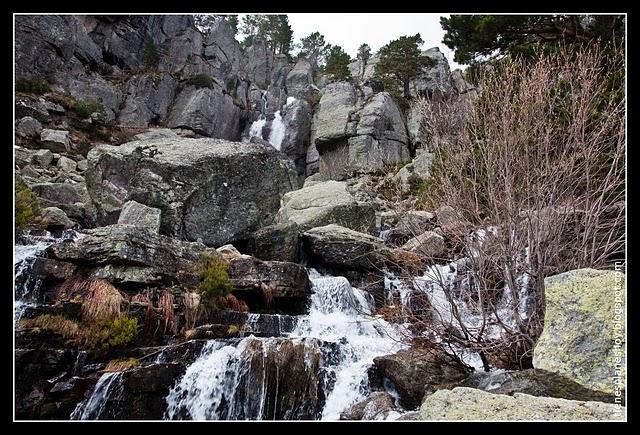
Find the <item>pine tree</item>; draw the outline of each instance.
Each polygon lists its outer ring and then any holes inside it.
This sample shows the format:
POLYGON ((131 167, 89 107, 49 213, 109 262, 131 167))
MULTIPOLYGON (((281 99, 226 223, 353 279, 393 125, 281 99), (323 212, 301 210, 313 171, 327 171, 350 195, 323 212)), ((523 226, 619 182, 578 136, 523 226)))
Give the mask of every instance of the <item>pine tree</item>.
POLYGON ((350 79, 351 75, 348 66, 351 61, 350 56, 339 46, 332 46, 326 59, 326 65, 324 70, 332 79, 337 81, 350 79))
POLYGON ((316 31, 301 39, 300 43, 301 45, 299 56, 308 58, 312 65, 316 68, 322 65, 331 48, 331 45, 326 43, 323 35, 316 31))
POLYGON ((392 41, 380 49, 379 53, 380 59, 376 65, 375 70, 375 75, 384 82, 398 82, 402 85, 404 98, 409 100, 410 96, 409 85, 410 81, 418 76, 422 67, 434 65, 434 61, 430 58, 421 54, 419 47, 423 42, 419 34, 412 36, 403 36, 396 40, 392 41))
POLYGON ((363 43, 358 49, 357 59, 360 61, 361 65, 361 74, 365 74, 364 73, 367 63, 371 56, 371 50, 369 45, 365 43, 363 43))

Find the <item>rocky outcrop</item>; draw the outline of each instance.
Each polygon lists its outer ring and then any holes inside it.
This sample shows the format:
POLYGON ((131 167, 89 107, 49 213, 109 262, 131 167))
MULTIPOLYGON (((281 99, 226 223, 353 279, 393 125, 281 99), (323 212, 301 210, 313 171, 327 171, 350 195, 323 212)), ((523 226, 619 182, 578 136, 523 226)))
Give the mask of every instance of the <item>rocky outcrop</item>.
POLYGON ((313 68, 310 62, 305 59, 300 59, 291 70, 286 77, 286 86, 289 95, 299 99, 305 98, 319 92, 319 89, 315 86, 313 78, 313 68))
POLYGON ((251 232, 271 223, 280 203, 281 196, 297 187, 296 173, 292 164, 271 146, 257 143, 237 143, 213 139, 183 139, 159 138, 131 142, 118 146, 97 146, 88 155, 89 166, 86 176, 89 194, 97 210, 99 224, 115 223, 124 202, 132 200, 161 210, 160 233, 192 241, 200 240, 210 246, 218 246, 243 238, 251 232))
POLYGON ((50 258, 75 264, 81 267, 81 274, 92 279, 104 278, 114 283, 139 286, 164 284, 197 285, 200 279, 198 267, 202 254, 219 255, 215 250, 198 243, 182 242, 172 238, 155 234, 142 228, 131 225, 112 225, 85 231, 86 235, 79 240, 58 242, 46 249, 50 258))
POLYGON ((400 111, 390 95, 384 92, 377 93, 364 99, 360 99, 355 86, 349 82, 336 82, 325 87, 312 125, 312 142, 319 154, 319 171, 331 179, 344 179, 357 173, 373 172, 387 165, 394 164, 409 159, 408 139, 404 122, 400 111))
POLYGON ((501 394, 512 395, 516 393, 521 393, 541 397, 549 397, 583 401, 593 401, 611 403, 615 403, 615 397, 605 393, 588 389, 569 378, 560 374, 540 369, 528 369, 519 371, 481 372, 475 373, 455 386, 475 388, 495 394, 501 394))
POLYGON ((433 259, 441 257, 446 251, 445 241, 443 237, 433 231, 428 231, 408 240, 402 247, 402 249, 433 259))
POLYGON ((587 402, 545 397, 537 397, 526 394, 516 393, 512 396, 488 393, 474 388, 457 387, 452 390, 439 390, 425 399, 420 408, 420 420, 500 420, 521 421, 525 420, 538 421, 574 421, 597 420, 625 420, 625 415, 624 409, 615 405, 598 402, 587 402))
POLYGON ((276 218, 277 223, 294 222, 303 231, 316 227, 331 224, 336 224, 359 231, 373 232, 375 228, 375 208, 373 204, 359 201, 347 190, 346 182, 326 181, 285 194, 282 198, 282 204, 276 218))
POLYGON ((311 291, 311 287, 308 275, 305 268, 299 264, 275 261, 263 261, 247 255, 230 259, 228 273, 234 288, 233 293, 247 303, 252 311, 259 310, 267 310, 276 306, 280 311, 289 314, 300 314, 305 311, 311 291))
POLYGON ((394 354, 374 358, 374 363, 377 369, 394 384, 400 396, 401 403, 408 409, 414 409, 420 405, 426 393, 432 392, 439 388, 442 384, 446 384, 466 378, 470 373, 456 360, 442 351, 437 349, 425 350, 409 349, 400 351, 394 354))
POLYGON ((450 94, 454 91, 451 79, 451 75, 447 59, 437 46, 421 52, 421 54, 431 59, 435 62, 434 66, 423 67, 421 73, 414 79, 410 83, 410 91, 412 96, 438 97, 446 94, 450 94))
POLYGON ((69 219, 67 215, 60 209, 56 207, 47 207, 40 210, 38 218, 44 228, 51 230, 69 229, 75 227, 75 222, 69 219))
POLYGON ((546 307, 543 331, 534 349, 533 362, 534 367, 559 373, 572 379, 588 388, 598 390, 609 394, 624 395, 626 380, 625 365, 626 367, 624 322, 625 303, 624 299, 625 275, 619 272, 589 269, 580 269, 545 278, 545 295, 546 307))

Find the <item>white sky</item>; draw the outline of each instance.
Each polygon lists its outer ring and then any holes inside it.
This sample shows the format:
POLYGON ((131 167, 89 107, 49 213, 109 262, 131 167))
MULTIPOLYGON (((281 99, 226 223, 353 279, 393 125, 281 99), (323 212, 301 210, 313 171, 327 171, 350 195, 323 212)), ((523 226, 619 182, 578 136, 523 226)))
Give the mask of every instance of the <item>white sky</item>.
POLYGON ((421 48, 426 49, 437 46, 445 55, 452 70, 463 67, 453 61, 453 52, 441 43, 444 33, 439 21, 442 14, 416 13, 411 14, 391 13, 289 13, 288 18, 294 32, 294 41, 298 42, 300 38, 316 31, 320 32, 328 43, 341 46, 352 58, 356 57, 358 47, 363 43, 368 43, 374 53, 390 41, 406 35, 414 35, 419 32, 425 42, 421 48))

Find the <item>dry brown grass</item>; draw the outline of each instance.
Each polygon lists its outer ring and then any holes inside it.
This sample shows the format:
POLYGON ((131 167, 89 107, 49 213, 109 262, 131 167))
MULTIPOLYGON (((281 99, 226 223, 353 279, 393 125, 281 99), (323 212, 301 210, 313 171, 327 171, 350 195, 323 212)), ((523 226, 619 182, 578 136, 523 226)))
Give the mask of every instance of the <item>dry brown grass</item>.
POLYGON ((176 318, 174 310, 174 298, 172 293, 168 290, 164 290, 160 296, 158 300, 158 307, 164 320, 164 334, 168 329, 172 334, 176 334, 177 326, 176 318))
POLYGON ((116 288, 110 283, 104 279, 92 280, 80 277, 73 277, 60 284, 57 288, 55 297, 56 301, 66 300, 82 302, 82 312, 83 320, 89 322, 115 318, 121 315, 121 304, 126 301, 126 297, 116 288))
POLYGON ((186 292, 183 296, 184 300, 185 312, 185 327, 188 331, 195 327, 198 317, 200 304, 200 294, 196 292, 186 292))
POLYGON ((133 368, 139 365, 139 359, 132 357, 130 358, 124 358, 112 360, 108 362, 103 372, 116 372, 125 370, 133 368))
POLYGON ((19 327, 24 329, 37 328, 59 334, 66 339, 72 339, 78 337, 80 333, 80 327, 77 322, 68 319, 62 316, 45 314, 36 317, 32 319, 21 319, 19 322, 19 327))
POLYGON ((248 312, 249 309, 245 301, 237 299, 233 294, 229 294, 223 299, 222 303, 227 310, 237 311, 242 312, 248 312))

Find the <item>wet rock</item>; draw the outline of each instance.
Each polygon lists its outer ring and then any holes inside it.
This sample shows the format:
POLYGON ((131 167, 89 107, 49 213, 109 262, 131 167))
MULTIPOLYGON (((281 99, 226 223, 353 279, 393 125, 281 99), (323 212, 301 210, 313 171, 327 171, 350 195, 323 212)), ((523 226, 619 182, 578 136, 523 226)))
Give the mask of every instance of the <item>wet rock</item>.
POLYGON ((185 242, 156 234, 142 228, 130 225, 113 225, 85 231, 86 235, 79 240, 58 242, 46 249, 50 258, 77 264, 88 270, 88 275, 93 279, 104 278, 116 283, 149 284, 172 284, 197 285, 200 281, 198 266, 202 254, 219 255, 216 251, 199 243, 185 242))
POLYGON ((209 319, 215 322, 227 325, 236 325, 242 331, 245 336, 254 335, 257 337, 279 337, 292 332, 298 323, 298 317, 289 315, 280 314, 246 313, 226 310, 214 313, 209 319))
POLYGON ((64 211, 56 207, 47 207, 40 210, 39 220, 45 228, 51 231, 55 230, 64 229, 68 229, 73 228, 76 224, 71 220, 67 216, 64 211))
POLYGON ((218 246, 244 238, 252 232, 271 223, 280 203, 281 195, 297 187, 297 176, 292 163, 270 145, 254 143, 237 143, 216 139, 160 138, 131 142, 118 146, 99 145, 88 153, 89 168, 86 173, 87 186, 101 225, 115 222, 125 202, 131 200, 161 210, 160 233, 192 241, 200 240, 208 246, 218 246))
POLYGON ((25 116, 19 120, 16 126, 16 134, 22 137, 29 138, 34 138, 39 137, 41 132, 43 128, 41 123, 36 119, 29 116, 25 116))
POLYGON ((262 260, 277 261, 296 262, 298 257, 299 233, 298 225, 294 222, 285 222, 285 223, 270 225, 259 230, 253 233, 246 239, 242 245, 243 251, 262 260))
POLYGON ((295 222, 302 231, 329 224, 337 224, 357 231, 374 232, 375 228, 375 208, 373 204, 359 201, 347 190, 346 183, 334 181, 327 181, 285 194, 282 199, 282 204, 275 221, 282 223, 289 221, 295 222))
POLYGON ((37 257, 34 261, 31 270, 32 273, 37 276, 42 278, 51 277, 62 280, 70 278, 75 273, 77 266, 71 263, 48 258, 37 257))
POLYGON ((229 263, 229 276, 235 289, 233 293, 239 298, 245 300, 252 310, 264 308, 268 309, 272 307, 289 314, 299 314, 305 311, 311 292, 311 285, 306 270, 303 266, 293 263, 274 261, 263 261, 249 256, 232 258, 229 263))
POLYGON ((384 420, 392 411, 396 411, 394 398, 389 393, 383 392, 373 392, 368 398, 352 406, 341 414, 340 420, 384 420))
POLYGON ((546 308, 543 330, 534 349, 533 360, 534 367, 559 373, 568 377, 588 388, 611 394, 624 394, 626 379, 625 367, 624 294, 625 275, 620 272, 589 269, 579 269, 545 278, 545 292, 546 308))
POLYGON ((428 349, 422 350, 414 348, 400 351, 395 354, 382 356, 374 358, 374 363, 378 370, 393 383, 400 396, 401 404, 408 409, 414 409, 418 407, 426 394, 435 390, 441 385, 465 379, 469 374, 465 368, 453 358, 438 349, 428 349))
POLYGON ((458 387, 451 390, 439 390, 425 399, 420 408, 420 420, 507 420, 520 421, 524 420, 547 421, 625 420, 624 408, 620 408, 615 405, 598 402, 587 402, 545 397, 537 397, 516 392, 513 396, 489 393, 473 388, 458 387))
POLYGON ((495 394, 513 395, 515 393, 521 393, 541 397, 549 397, 583 401, 594 401, 610 403, 615 403, 615 396, 598 391, 588 389, 569 378, 560 374, 540 369, 527 369, 519 371, 482 372, 474 373, 468 378, 455 385, 457 386, 475 388, 495 394))
POLYGON ((128 201, 123 205, 122 210, 118 219, 118 224, 127 224, 145 228, 149 231, 154 233, 158 233, 160 228, 161 214, 160 209, 146 206, 135 201, 128 201))
POLYGON ((40 139, 43 144, 50 149, 54 151, 62 152, 71 150, 71 143, 68 131, 64 130, 43 129, 40 135, 40 139))
POLYGON ((314 228, 302 234, 303 248, 310 256, 323 265, 332 267, 361 270, 382 270, 391 255, 391 251, 385 247, 379 238, 336 225, 333 224, 314 228))

